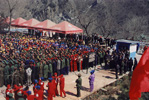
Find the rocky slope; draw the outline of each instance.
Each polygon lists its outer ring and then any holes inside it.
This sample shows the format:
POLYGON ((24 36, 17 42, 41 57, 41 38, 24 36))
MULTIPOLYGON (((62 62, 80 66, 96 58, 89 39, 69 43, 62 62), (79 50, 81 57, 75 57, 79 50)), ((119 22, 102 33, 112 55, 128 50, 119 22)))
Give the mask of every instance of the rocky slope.
MULTIPOLYGON (((148 34, 149 29, 148 26, 149 18, 148 20, 149 14, 149 1, 147 0, 8 0, 11 2, 11 6, 15 5, 13 12, 13 18, 22 17, 26 19, 35 18, 41 21, 46 20, 44 19, 49 19, 57 23, 62 22, 60 21, 66 20, 84 29, 85 29, 85 27, 83 27, 88 25, 87 30, 89 34, 94 33, 92 32, 100 33, 101 35, 117 37, 123 36, 125 38, 134 38, 138 37, 139 34, 148 34), (81 23, 78 18, 82 21, 81 23), (128 33, 128 35, 125 34, 128 33)), ((0 0, 0 13, 4 12, 7 17, 9 15, 8 11, 8 5, 7 0, 0 0)))

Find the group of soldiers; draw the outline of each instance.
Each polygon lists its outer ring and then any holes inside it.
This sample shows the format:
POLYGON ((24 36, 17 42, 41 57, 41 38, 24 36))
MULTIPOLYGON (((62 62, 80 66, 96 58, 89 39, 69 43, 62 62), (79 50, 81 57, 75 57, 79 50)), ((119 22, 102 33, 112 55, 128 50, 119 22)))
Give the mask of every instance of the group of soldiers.
POLYGON ((105 54, 105 48, 101 47, 99 43, 88 44, 84 44, 82 40, 81 40, 77 42, 75 40, 71 39, 63 39, 59 40, 51 39, 37 38, 33 36, 27 36, 25 35, 23 36, 19 34, 14 34, 12 35, 1 35, 0 44, 0 61, 1 59, 0 66, 1 64, 0 71, 0 76, 2 80, 0 83, 0 86, 3 86, 3 83, 6 87, 8 84, 12 84, 12 85, 21 83, 21 85, 25 84, 29 85, 33 83, 34 79, 39 79, 39 77, 44 77, 44 79, 48 79, 48 77, 51 77, 55 72, 59 75, 62 74, 66 75, 73 71, 79 71, 83 69, 88 69, 90 66, 93 67, 93 64, 96 65, 103 62, 103 61, 105 54), (96 59, 95 63, 90 64, 88 60, 89 55, 92 51, 96 53, 96 59), (31 65, 30 67, 28 66, 31 65))
POLYGON ((54 73, 54 76, 53 76, 49 78, 48 79, 49 82, 48 82, 46 86, 45 87, 44 78, 42 77, 38 80, 34 80, 34 85, 32 90, 31 92, 28 86, 27 85, 24 89, 23 86, 19 86, 15 84, 12 89, 9 83, 7 86, 6 93, 6 100, 42 100, 46 99, 49 100, 53 100, 53 97, 58 96, 59 96, 58 87, 59 84, 60 90, 59 88, 60 92, 60 96, 62 97, 66 97, 66 94, 64 90, 65 83, 65 79, 62 74, 59 76, 57 76, 57 73, 54 73), (33 94, 32 92, 33 90, 33 94))

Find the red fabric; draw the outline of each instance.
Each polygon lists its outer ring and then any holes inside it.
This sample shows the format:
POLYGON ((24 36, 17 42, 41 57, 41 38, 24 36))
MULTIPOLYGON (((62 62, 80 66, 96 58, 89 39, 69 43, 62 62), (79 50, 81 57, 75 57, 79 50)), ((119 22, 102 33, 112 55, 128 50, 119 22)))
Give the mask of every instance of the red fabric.
POLYGON ((52 82, 48 82, 48 100, 53 100, 53 96, 54 90, 53 91, 54 86, 53 88, 53 83, 52 82))
POLYGON ((34 28, 34 24, 35 25, 41 22, 39 22, 39 21, 33 18, 29 20, 24 22, 19 25, 21 27, 34 28))
POLYGON ((62 98, 62 93, 63 93, 65 97, 66 95, 64 90, 65 82, 64 84, 65 80, 65 79, 66 78, 62 77, 60 79, 60 95, 62 98))
POLYGON ((6 96, 6 100, 9 100, 9 95, 7 95, 7 93, 12 93, 12 90, 8 89, 6 89, 6 96))
POLYGON ((56 94, 55 92, 56 88, 56 84, 54 79, 52 80, 53 90, 53 95, 55 98, 56 94))
POLYGON ((131 100, 133 100, 137 99, 141 97, 141 92, 149 92, 149 86, 148 82, 149 78, 149 47, 144 53, 141 58, 138 64, 133 73, 131 82, 130 87, 129 96, 131 100))
POLYGON ((50 20, 46 20, 40 23, 35 25, 34 27, 38 29, 48 29, 53 26, 57 24, 55 23, 50 20))
POLYGON ((43 100, 43 90, 38 90, 38 91, 35 96, 36 96, 36 100, 43 100))
POLYGON ((50 28, 49 29, 56 32, 61 33, 67 34, 72 33, 83 33, 83 30, 71 24, 66 21, 64 21, 50 28))
POLYGON ((77 57, 75 55, 74 60, 74 71, 77 71, 77 57))
POLYGON ((14 20, 11 22, 12 27, 13 26, 20 26, 21 23, 26 22, 26 20, 22 18, 18 18, 14 20))
POLYGON ((29 95, 27 98, 27 100, 34 100, 35 98, 35 96, 33 95, 29 95))

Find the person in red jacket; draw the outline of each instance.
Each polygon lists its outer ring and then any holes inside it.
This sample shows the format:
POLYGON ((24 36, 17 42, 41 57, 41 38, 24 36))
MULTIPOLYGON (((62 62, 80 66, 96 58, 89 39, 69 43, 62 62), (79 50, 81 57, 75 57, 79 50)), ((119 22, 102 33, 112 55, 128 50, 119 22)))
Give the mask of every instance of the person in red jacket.
POLYGON ((38 80, 36 80, 35 79, 33 88, 34 94, 36 89, 35 86, 37 86, 38 82, 38 80))
POLYGON ((9 100, 9 94, 13 92, 12 91, 10 88, 11 88, 10 84, 8 84, 6 90, 6 100, 9 100))
POLYGON ((59 82, 58 78, 57 73, 54 73, 54 79, 56 87, 55 85, 56 89, 55 87, 55 93, 54 97, 55 95, 59 96, 58 89, 57 85, 58 87, 58 80, 59 82))
POLYGON ((43 83, 44 77, 42 77, 39 79, 39 83, 38 83, 40 86, 40 90, 43 90, 44 92, 44 81, 43 83))
POLYGON ((38 90, 36 94, 35 95, 36 100, 44 100, 43 92, 44 94, 43 90, 40 89, 40 86, 36 86, 37 90, 38 90))
POLYGON ((49 80, 47 87, 48 87, 48 92, 47 90, 48 94, 48 100, 53 100, 53 92, 54 94, 53 88, 54 90, 53 83, 52 82, 53 78, 48 78, 49 80))
POLYGON ((54 79, 54 76, 52 76, 53 80, 52 79, 53 91, 53 95, 55 98, 56 95, 56 91, 55 93, 56 89, 56 83, 54 79))
POLYGON ((31 91, 27 91, 28 96, 27 96, 26 100, 35 100, 35 96, 33 95, 31 95, 31 91))
POLYGON ((64 95, 65 98, 66 96, 66 94, 64 90, 65 84, 65 77, 64 79, 63 74, 61 74, 60 77, 60 95, 62 98, 62 92, 64 95))

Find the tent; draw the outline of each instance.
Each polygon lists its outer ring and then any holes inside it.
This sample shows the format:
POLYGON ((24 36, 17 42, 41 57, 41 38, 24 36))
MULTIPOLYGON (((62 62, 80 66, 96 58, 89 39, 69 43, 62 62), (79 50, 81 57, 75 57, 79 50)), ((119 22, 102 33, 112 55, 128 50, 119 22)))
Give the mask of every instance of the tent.
POLYGON ((57 24, 55 23, 50 20, 46 20, 42 22, 38 24, 37 24, 34 26, 33 27, 37 29, 41 29, 45 30, 48 29, 53 26, 57 24))
POLYGON ((83 30, 77 27, 66 21, 64 21, 50 28, 51 31, 54 31, 60 33, 68 34, 77 33, 83 33, 83 30))
POLYGON ((21 18, 18 18, 16 19, 11 22, 11 26, 21 27, 20 26, 20 24, 26 21, 26 20, 20 17, 21 18))
POLYGON ((39 21, 33 18, 20 24, 21 27, 30 28, 34 28, 34 24, 35 25, 41 22, 39 22, 39 21))
MULTIPOLYGON (((10 21, 10 17, 8 17, 5 19, 6 23, 9 23, 10 21)), ((16 19, 12 18, 11 17, 11 22, 16 19)))

